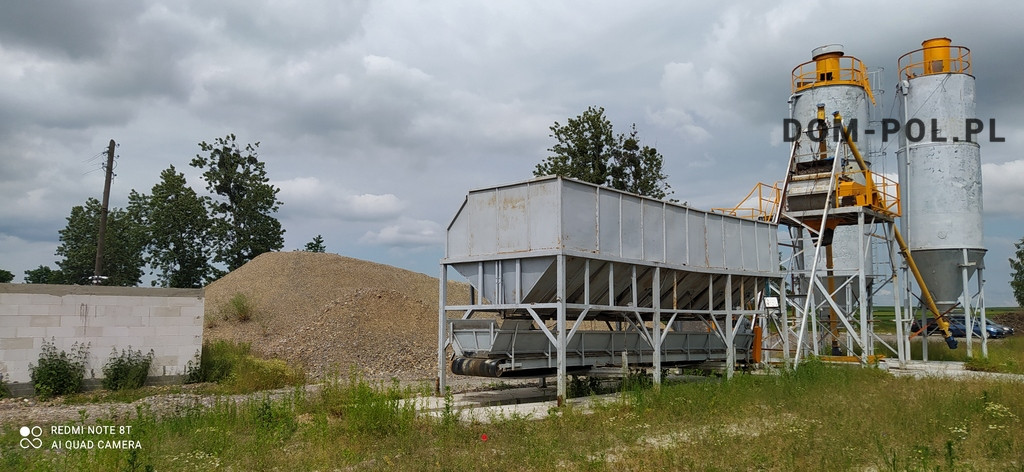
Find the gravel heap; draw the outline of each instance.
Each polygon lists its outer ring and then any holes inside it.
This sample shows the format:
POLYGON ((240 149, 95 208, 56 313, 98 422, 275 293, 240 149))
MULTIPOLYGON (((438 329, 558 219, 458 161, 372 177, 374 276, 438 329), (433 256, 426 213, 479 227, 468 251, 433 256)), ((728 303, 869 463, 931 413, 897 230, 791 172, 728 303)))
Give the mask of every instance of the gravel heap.
POLYGON ((995 315, 990 315, 990 319, 996 322, 1013 328, 1015 332, 1015 336, 1024 334, 1024 312, 1015 312, 1013 313, 1007 313, 995 315))
MULTIPOLYGON (((293 252, 274 252, 261 255, 206 287, 204 339, 251 343, 253 352, 262 357, 283 359, 290 364, 303 367, 315 379, 334 372, 345 376, 353 366, 371 378, 427 379, 436 376, 438 279, 399 268, 327 253, 293 252), (241 321, 232 318, 229 300, 241 292, 251 301, 254 311, 251 320, 241 321)), ((468 284, 450 283, 450 300, 468 299, 468 284)))

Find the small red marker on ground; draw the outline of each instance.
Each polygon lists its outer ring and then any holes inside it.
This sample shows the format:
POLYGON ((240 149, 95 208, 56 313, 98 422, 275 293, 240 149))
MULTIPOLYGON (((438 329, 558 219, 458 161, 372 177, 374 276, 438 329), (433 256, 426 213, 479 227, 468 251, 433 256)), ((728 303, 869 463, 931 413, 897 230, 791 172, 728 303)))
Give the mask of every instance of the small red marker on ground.
POLYGON ((482 434, 480 438, 482 442, 483 440, 485 443, 488 439, 488 435, 486 434, 482 434))

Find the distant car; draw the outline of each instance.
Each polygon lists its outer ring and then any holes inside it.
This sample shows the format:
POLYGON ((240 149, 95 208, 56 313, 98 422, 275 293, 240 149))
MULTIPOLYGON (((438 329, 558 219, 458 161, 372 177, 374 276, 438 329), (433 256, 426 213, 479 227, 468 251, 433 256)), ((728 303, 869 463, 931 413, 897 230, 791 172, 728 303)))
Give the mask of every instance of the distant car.
MULTIPOLYGON (((949 315, 947 318, 951 335, 956 338, 966 337, 967 330, 964 315, 949 315)), ((986 320, 986 329, 989 338, 1000 338, 1014 334, 1014 329, 994 322, 990 320, 986 320)), ((927 329, 925 335, 930 335, 940 331, 936 323, 934 318, 927 318, 927 329)), ((972 320, 972 331, 975 336, 981 337, 981 326, 980 319, 976 318, 972 320)), ((919 329, 919 322, 915 320, 911 326, 911 330, 916 333, 919 329)))
MULTIPOLYGON (((995 322, 991 320, 987 320, 987 326, 990 337, 1003 337, 1015 334, 1014 333, 1014 328, 1001 324, 995 322), (999 334, 992 334, 994 332, 999 334)), ((975 324, 975 331, 980 332, 979 324, 975 324)))

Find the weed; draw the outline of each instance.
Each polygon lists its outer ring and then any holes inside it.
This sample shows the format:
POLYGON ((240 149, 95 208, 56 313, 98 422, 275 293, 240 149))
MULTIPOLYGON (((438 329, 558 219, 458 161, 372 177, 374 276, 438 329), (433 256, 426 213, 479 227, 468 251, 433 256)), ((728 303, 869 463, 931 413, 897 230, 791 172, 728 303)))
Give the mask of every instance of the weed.
POLYGON ((441 425, 446 429, 450 429, 457 423, 460 416, 459 413, 454 410, 454 398, 450 387, 446 386, 445 391, 443 408, 441 418, 441 425))
POLYGON ((218 340, 213 342, 204 342, 200 359, 199 372, 195 377, 201 382, 218 382, 226 378, 230 375, 235 364, 242 358, 250 354, 251 345, 247 343, 235 343, 224 340, 218 340))
POLYGON ((600 380, 596 377, 572 375, 569 383, 567 387, 567 397, 572 398, 583 397, 597 394, 600 387, 600 380))
POLYGON ((255 308, 251 300, 244 293, 236 293, 228 302, 225 311, 224 319, 234 319, 240 322, 244 322, 253 318, 255 308))
POLYGON ((306 376, 303 371, 289 367, 285 361, 278 359, 262 359, 247 355, 239 358, 233 366, 229 376, 221 380, 225 393, 239 393, 281 388, 290 385, 300 385, 305 383, 306 376))
POLYGON ((0 373, 0 399, 11 397, 12 395, 9 389, 2 373, 0 373))
POLYGON ((645 390, 651 388, 653 385, 653 380, 652 376, 644 371, 638 370, 636 371, 632 371, 627 375, 621 379, 619 389, 624 392, 633 392, 645 390))
POLYGON ((348 431, 362 435, 389 436, 400 435, 410 431, 415 419, 415 405, 411 402, 402 402, 403 395, 396 381, 387 388, 376 389, 357 373, 353 372, 350 376, 348 383, 344 385, 336 379, 330 381, 321 389, 321 399, 328 414, 340 420, 348 431))
POLYGON ((136 449, 132 449, 128 451, 126 464, 124 470, 127 472, 139 472, 137 471, 151 472, 155 470, 151 463, 147 462, 142 466, 142 461, 139 457, 139 451, 136 449))
POLYGON ((250 404, 250 413, 257 432, 266 436, 274 442, 281 442, 291 437, 298 428, 295 412, 290 401, 286 401, 279 403, 271 401, 269 396, 265 396, 260 400, 250 404))
POLYGON ((32 383, 38 396, 43 399, 66 394, 80 392, 85 371, 85 367, 88 357, 88 344, 74 343, 70 354, 62 350, 58 352, 55 346, 55 341, 52 337, 50 342, 43 341, 38 365, 29 365, 32 383))
POLYGON ((186 381, 190 383, 207 382, 215 382, 219 384, 219 393, 242 393, 279 388, 289 385, 305 384, 305 375, 303 371, 291 368, 284 361, 276 359, 268 360, 256 358, 251 353, 251 345, 247 343, 236 343, 224 340, 205 342, 202 348, 202 353, 197 361, 190 361, 186 367, 186 381))
POLYGON ((201 351, 197 350, 192 360, 188 361, 185 368, 185 376, 184 383, 190 384, 203 382, 203 373, 201 367, 201 351))
POLYGON ((136 389, 142 387, 146 380, 154 357, 154 351, 150 350, 147 354, 143 355, 140 349, 133 352, 130 345, 126 351, 122 350, 120 355, 112 348, 113 352, 102 370, 104 375, 102 382, 103 387, 108 390, 115 390, 136 389))

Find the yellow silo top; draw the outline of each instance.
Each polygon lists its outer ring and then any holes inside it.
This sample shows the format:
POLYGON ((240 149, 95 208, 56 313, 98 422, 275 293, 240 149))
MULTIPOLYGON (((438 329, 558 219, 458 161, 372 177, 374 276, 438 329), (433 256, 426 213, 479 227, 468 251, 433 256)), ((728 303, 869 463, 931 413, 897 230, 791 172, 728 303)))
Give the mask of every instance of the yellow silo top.
POLYGON ((794 68, 792 74, 792 89, 793 93, 815 87, 833 85, 852 85, 861 87, 865 90, 872 103, 875 103, 864 64, 857 58, 850 56, 845 56, 841 45, 831 44, 817 48, 812 51, 812 60, 794 68))
POLYGON ((900 78, 907 79, 928 75, 950 73, 957 73, 972 74, 971 67, 970 50, 965 47, 952 45, 951 38, 939 37, 926 40, 922 42, 922 48, 905 54, 899 58, 900 78))

